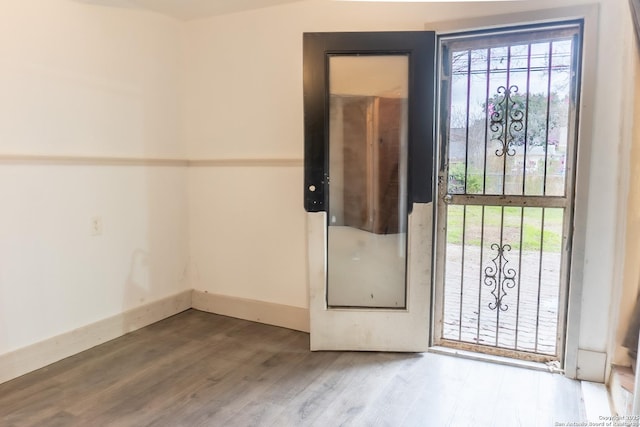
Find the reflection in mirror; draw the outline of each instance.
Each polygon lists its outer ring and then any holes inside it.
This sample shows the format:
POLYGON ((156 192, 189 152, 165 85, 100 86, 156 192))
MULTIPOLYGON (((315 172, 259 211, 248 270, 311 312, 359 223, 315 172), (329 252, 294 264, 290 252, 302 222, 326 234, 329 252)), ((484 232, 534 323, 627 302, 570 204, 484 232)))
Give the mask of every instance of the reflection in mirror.
POLYGON ((334 55, 329 57, 330 132, 329 137, 329 176, 328 247, 327 302, 330 307, 369 307, 402 308, 406 307, 407 189, 407 112, 409 60, 407 55, 334 55))

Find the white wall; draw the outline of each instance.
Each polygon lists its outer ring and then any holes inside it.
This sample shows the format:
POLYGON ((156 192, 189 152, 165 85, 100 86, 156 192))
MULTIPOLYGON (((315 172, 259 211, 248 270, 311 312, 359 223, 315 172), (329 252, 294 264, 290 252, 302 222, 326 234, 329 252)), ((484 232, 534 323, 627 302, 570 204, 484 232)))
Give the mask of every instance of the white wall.
MULTIPOLYGON (((303 159, 302 32, 321 31, 422 30, 427 23, 589 3, 585 1, 548 1, 483 4, 383 4, 309 1, 191 22, 186 25, 184 58, 185 76, 182 137, 191 158, 202 159, 303 159)), ((244 296, 306 308, 305 228, 302 198, 302 165, 285 171, 281 168, 228 167, 218 170, 190 171, 190 226, 191 254, 199 272, 197 289, 234 296, 244 296), (250 250, 245 269, 238 271, 238 264, 217 261, 213 255, 222 255, 228 246, 235 252, 244 247, 250 250), (284 220, 277 225, 278 232, 265 226, 264 215, 273 216, 275 211, 284 220), (284 268, 281 276, 266 276, 262 273, 272 261, 284 268), (221 234, 234 237, 232 242, 214 237, 221 234), (256 193, 265 204, 256 204, 256 193)), ((593 112, 586 128, 592 136, 591 158, 588 175, 588 207, 585 222, 577 232, 586 234, 584 253, 582 307, 579 348, 601 354, 607 350, 611 307, 619 303, 611 298, 615 288, 614 277, 620 266, 616 259, 617 171, 621 160, 618 149, 622 137, 623 59, 628 39, 632 37, 626 2, 622 0, 601 0, 599 26, 596 43, 587 47, 590 53, 597 52, 597 67, 590 88, 595 96, 583 110, 593 112)))
POLYGON ((583 270, 583 289, 579 346, 583 350, 600 353, 607 352, 607 364, 614 362, 614 355, 610 345, 616 340, 614 330, 620 305, 621 273, 623 266, 624 239, 626 232, 622 229, 620 220, 626 210, 625 195, 618 190, 627 178, 621 171, 628 169, 629 157, 623 154, 622 147, 629 144, 631 122, 626 120, 627 109, 634 104, 628 101, 634 96, 635 77, 630 72, 628 58, 635 53, 630 47, 634 36, 627 1, 601 1, 597 71, 593 82, 595 97, 587 108, 593 108, 591 160, 588 187, 588 204, 586 208, 586 241, 583 270))
MULTIPOLYGON (((471 4, 371 4, 313 0, 183 23, 151 13, 91 6, 68 0, 7 0, 0 2, 0 242, 0 355, 190 287, 185 271, 190 254, 193 287, 201 291, 307 308, 306 226, 302 200, 303 114, 302 104, 302 32, 323 31, 422 30, 428 23, 587 3, 583 0, 471 4), (137 157, 138 161, 116 165, 59 159, 13 162, 8 156, 21 154, 52 156, 137 157), (192 168, 146 164, 144 159, 184 157, 205 161, 192 168), (90 237, 89 218, 100 215, 105 226, 102 236, 90 237)), ((618 170, 625 126, 622 110, 626 88, 623 62, 631 35, 625 0, 600 0, 600 25, 597 42, 587 48, 599 56, 591 87, 596 95, 584 109, 593 111, 589 124, 593 142, 589 177, 587 218, 578 231, 586 235, 581 325, 579 348, 601 354, 607 350, 611 308, 617 309, 615 278, 621 268, 615 251, 621 247, 616 235, 618 170)))
POLYGON ((620 151, 622 159, 628 159, 621 167, 620 178, 621 182, 620 195, 621 217, 618 222, 624 245, 624 269, 621 273, 621 280, 624 286, 620 291, 620 308, 617 329, 613 331, 616 335, 616 346, 614 363, 622 365, 630 365, 627 348, 622 347, 626 333, 631 322, 635 306, 638 300, 640 288, 640 215, 640 173, 640 53, 639 46, 635 43, 629 43, 628 58, 631 63, 629 72, 634 82, 635 88, 630 100, 626 117, 628 121, 632 123, 632 128, 628 130, 631 134, 628 143, 622 146, 620 151))
POLYGON ((197 290, 217 294, 306 308, 308 291, 306 284, 306 220, 301 214, 297 196, 302 180, 302 168, 298 166, 277 167, 267 164, 260 166, 193 167, 189 171, 189 220, 194 224, 190 229, 189 239, 192 257, 192 285, 197 290))
POLYGON ((180 156, 185 153, 178 137, 178 106, 180 67, 180 23, 155 14, 87 5, 69 0, 3 0, 0 4, 0 65, 2 92, 0 99, 0 141, 2 153, 167 157, 180 156))
POLYGON ((148 158, 183 157, 184 151, 179 139, 180 23, 159 15, 85 5, 68 0, 2 0, 0 8, 0 355, 15 350, 177 293, 190 287, 185 275, 188 260, 187 229, 186 168, 179 166, 146 164, 148 158), (95 216, 102 217, 103 235, 91 236, 90 221, 95 216), (100 161, 105 157, 138 158, 134 162, 100 161), (17 155, 43 156, 37 159, 11 157, 17 155))

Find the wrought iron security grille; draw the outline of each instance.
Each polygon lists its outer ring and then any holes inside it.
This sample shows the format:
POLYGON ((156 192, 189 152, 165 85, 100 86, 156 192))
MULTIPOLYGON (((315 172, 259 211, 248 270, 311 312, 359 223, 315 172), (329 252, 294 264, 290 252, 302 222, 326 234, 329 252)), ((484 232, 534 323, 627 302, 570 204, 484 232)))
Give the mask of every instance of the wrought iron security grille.
POLYGON ((576 111, 581 26, 577 22, 548 27, 441 40, 441 136, 438 218, 438 244, 436 318, 436 342, 440 344, 537 360, 557 360, 562 352, 571 220, 576 132, 576 111))

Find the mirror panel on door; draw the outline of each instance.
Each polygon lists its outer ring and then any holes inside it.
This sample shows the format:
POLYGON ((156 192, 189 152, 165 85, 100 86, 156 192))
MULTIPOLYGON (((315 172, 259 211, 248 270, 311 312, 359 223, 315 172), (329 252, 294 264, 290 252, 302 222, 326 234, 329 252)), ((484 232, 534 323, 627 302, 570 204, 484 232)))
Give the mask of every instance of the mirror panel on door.
POLYGON ((404 308, 406 299, 407 194, 408 126, 407 120, 409 69, 409 58, 407 54, 389 55, 332 55, 328 57, 329 77, 329 171, 328 259, 327 298, 329 307, 369 307, 404 308))

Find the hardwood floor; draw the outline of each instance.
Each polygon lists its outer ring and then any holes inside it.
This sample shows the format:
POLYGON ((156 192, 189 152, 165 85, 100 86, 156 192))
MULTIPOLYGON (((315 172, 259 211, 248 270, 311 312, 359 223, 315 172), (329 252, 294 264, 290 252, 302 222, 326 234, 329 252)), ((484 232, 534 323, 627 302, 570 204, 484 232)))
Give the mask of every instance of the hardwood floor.
POLYGON ((428 353, 420 354, 335 352, 308 352, 308 334, 192 310, 180 314, 14 380, 0 385, 0 421, 2 426, 372 426, 553 426, 555 422, 579 421, 585 419, 580 383, 558 375, 428 353))

